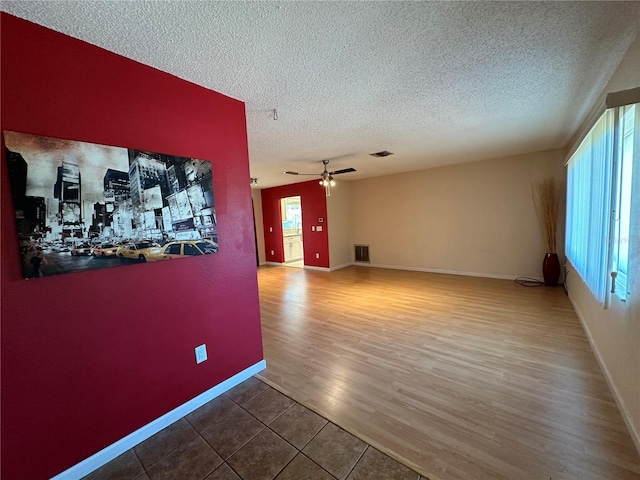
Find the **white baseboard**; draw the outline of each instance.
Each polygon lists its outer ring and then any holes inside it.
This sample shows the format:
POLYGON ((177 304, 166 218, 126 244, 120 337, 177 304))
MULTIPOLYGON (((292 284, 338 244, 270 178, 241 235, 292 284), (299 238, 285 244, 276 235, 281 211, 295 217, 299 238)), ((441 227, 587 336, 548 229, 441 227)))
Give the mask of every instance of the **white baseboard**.
POLYGON ((637 450, 640 454, 640 433, 636 427, 623 399, 613 380, 613 379, 603 359, 597 346, 580 310, 569 292, 569 298, 585 332, 592 350, 603 373, 625 423, 628 429, 637 450))
POLYGON ((325 267, 309 266, 305 265, 304 268, 305 270, 309 270, 320 271, 329 272, 330 270, 329 268, 325 267))
POLYGON ((332 267, 329 268, 330 271, 333 271, 341 269, 354 265, 354 263, 350 262, 351 263, 347 263, 339 265, 332 267))
POLYGON ((252 376, 266 368, 266 360, 260 361, 190 400, 112 444, 93 455, 55 476, 50 480, 76 480, 85 476, 99 468, 123 453, 149 438, 171 424, 252 376))
MULTIPOLYGON (((445 274, 476 277, 500 279, 510 280, 514 280, 521 277, 519 276, 475 272, 470 272, 450 270, 417 267, 413 267, 393 265, 374 264, 358 262, 354 262, 350 265, 377 268, 401 270, 424 272, 429 273, 445 274)), ((536 280, 544 280, 541 278, 536 278, 536 280)))
POLYGON ((267 261, 266 263, 265 261, 265 265, 280 266, 286 265, 284 263, 276 262, 267 261))
MULTIPOLYGON (((515 280, 522 276, 472 272, 460 271, 428 268, 391 265, 375 264, 359 262, 351 262, 328 268, 322 267, 304 265, 304 269, 309 270, 329 272, 345 268, 351 266, 360 266, 364 267, 390 269, 421 272, 476 277, 510 280, 515 280)), ((266 262, 267 265, 282 266, 286 265, 286 263, 266 262)), ((526 277, 541 281, 545 281, 540 277, 526 277)))

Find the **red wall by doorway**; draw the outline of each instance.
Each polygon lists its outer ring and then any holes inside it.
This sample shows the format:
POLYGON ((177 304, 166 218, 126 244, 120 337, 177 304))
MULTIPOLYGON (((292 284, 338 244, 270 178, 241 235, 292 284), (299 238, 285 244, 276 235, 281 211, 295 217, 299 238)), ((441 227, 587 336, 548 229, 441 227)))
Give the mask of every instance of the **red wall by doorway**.
POLYGON ((329 249, 327 225, 327 208, 325 190, 319 185, 317 180, 264 189, 261 191, 262 201, 266 261, 271 262, 284 263, 284 251, 280 204, 282 198, 297 196, 301 197, 303 232, 304 265, 311 266, 329 268, 329 249), (313 231, 312 227, 322 226, 322 231, 313 231), (318 222, 321 217, 324 222, 318 222), (320 258, 315 258, 317 253, 320 258))
POLYGON ((244 103, 230 98, 78 40, 6 14, 1 13, 1 107, 2 129, 212 160, 220 252, 203 258, 95 270, 30 280, 23 280, 3 142, 0 167, 1 355, 1 437, 3 478, 25 480, 50 478, 241 371, 263 360, 260 324, 244 103), (195 364, 194 348, 206 342, 209 360, 195 364))

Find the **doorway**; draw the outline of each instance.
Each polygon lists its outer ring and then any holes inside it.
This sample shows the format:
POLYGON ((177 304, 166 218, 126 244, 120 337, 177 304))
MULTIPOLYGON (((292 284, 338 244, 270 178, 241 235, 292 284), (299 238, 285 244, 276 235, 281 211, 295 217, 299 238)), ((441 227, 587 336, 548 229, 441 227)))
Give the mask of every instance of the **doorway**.
POLYGON ((281 207, 282 229, 284 252, 284 262, 285 266, 295 267, 300 268, 304 268, 304 253, 302 235, 302 221, 301 196, 293 196, 281 199, 281 207))

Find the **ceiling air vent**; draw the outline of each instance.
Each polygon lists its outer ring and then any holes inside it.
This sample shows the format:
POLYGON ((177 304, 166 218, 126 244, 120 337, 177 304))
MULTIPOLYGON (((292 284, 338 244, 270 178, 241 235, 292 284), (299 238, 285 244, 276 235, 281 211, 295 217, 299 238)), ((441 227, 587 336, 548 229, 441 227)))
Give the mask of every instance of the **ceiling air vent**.
POLYGON ((383 151, 382 151, 370 154, 370 156, 373 156, 379 158, 388 156, 393 155, 393 153, 385 150, 383 151))

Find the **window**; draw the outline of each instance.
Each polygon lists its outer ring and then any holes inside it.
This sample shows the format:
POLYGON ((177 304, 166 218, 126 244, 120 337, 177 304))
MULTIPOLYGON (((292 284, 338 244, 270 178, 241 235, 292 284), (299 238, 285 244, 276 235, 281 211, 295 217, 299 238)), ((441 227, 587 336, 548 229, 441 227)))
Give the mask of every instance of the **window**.
POLYGON ((619 157, 617 166, 616 179, 617 195, 615 195, 616 204, 614 211, 614 242, 612 254, 612 271, 618 273, 615 277, 615 286, 614 291, 619 298, 625 301, 627 294, 627 281, 629 257, 631 205, 632 172, 633 166, 634 144, 634 128, 636 120, 636 105, 620 108, 621 118, 619 124, 619 157))
POLYGON ((205 254, 215 253, 216 251, 214 245, 208 242, 199 242, 195 245, 205 254))
POLYGON ((171 254, 180 255, 181 245, 182 244, 172 244, 167 247, 166 252, 167 254, 171 254))
POLYGON ((189 255, 193 256, 196 255, 200 255, 202 254, 194 245, 190 244, 184 244, 184 255, 189 255))
POLYGON ((606 304, 609 292, 615 292, 623 301, 627 294, 626 276, 628 263, 631 209, 631 180, 634 150, 634 138, 637 134, 636 121, 636 105, 606 110, 568 161, 566 241, 566 253, 573 266, 588 286, 597 300, 606 304))

